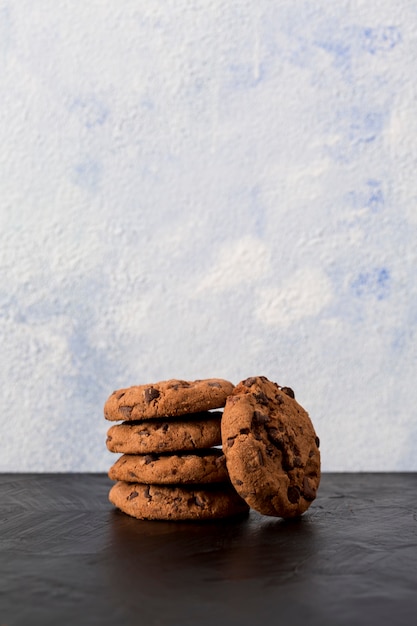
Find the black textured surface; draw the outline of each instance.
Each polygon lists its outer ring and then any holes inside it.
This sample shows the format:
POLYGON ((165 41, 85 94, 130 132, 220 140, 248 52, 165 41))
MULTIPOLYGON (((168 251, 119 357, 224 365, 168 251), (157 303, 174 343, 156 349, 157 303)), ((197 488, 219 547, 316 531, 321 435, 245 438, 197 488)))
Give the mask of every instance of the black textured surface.
POLYGON ((318 498, 300 520, 290 522, 261 516, 253 512, 247 518, 213 523, 140 522, 116 511, 106 500, 110 482, 106 476, 94 474, 6 474, 0 475, 0 626, 43 624, 84 624, 209 625, 250 626, 261 624, 354 626, 376 624, 413 625, 417 623, 417 474, 327 474, 323 476, 318 498))

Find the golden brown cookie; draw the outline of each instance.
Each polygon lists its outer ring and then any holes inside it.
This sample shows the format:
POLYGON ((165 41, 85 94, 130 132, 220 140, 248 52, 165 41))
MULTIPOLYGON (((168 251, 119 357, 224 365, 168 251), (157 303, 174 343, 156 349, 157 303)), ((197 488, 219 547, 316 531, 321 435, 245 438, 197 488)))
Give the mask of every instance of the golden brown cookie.
POLYGON ((119 458, 111 467, 108 472, 109 478, 113 480, 151 484, 191 484, 221 482, 229 481, 224 455, 220 449, 214 448, 208 450, 195 451, 191 453, 181 453, 162 455, 151 454, 145 455, 134 455, 126 454, 119 458))
POLYGON ((140 422, 126 422, 111 426, 107 433, 106 445, 109 450, 116 453, 139 454, 159 453, 177 451, 188 451, 196 449, 207 448, 221 444, 221 412, 216 411, 193 414, 177 419, 166 420, 162 419, 145 420, 140 422))
POLYGON ((315 499, 320 479, 320 462, 319 441, 308 414, 297 402, 291 389, 287 387, 281 387, 261 376, 247 379, 238 384, 227 401, 222 420, 222 444, 231 481, 240 495, 249 505, 262 514, 287 518, 301 515, 315 499))
POLYGON ((230 484, 220 485, 194 486, 180 485, 147 485, 135 483, 117 482, 111 489, 109 495, 110 502, 122 511, 127 514, 140 519, 157 520, 201 520, 216 519, 239 515, 247 513, 249 508, 245 501, 241 499, 230 484))
POLYGON ((126 421, 135 420, 142 420, 151 418, 178 416, 224 407, 227 396, 233 391, 233 384, 223 379, 211 379, 191 381, 173 379, 152 384, 136 386, 115 391, 107 400, 104 407, 105 418, 112 421, 122 420, 126 421))

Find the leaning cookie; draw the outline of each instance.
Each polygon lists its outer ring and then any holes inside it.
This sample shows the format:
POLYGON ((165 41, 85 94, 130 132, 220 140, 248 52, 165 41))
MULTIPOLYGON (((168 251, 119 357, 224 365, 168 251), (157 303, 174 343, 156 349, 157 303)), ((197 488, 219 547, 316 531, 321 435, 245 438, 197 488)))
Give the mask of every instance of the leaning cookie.
POLYGON ((288 518, 300 515, 307 510, 316 495, 320 480, 320 462, 319 441, 308 414, 297 402, 291 389, 286 387, 281 387, 261 376, 247 379, 237 385, 227 401, 222 420, 222 444, 228 471, 232 482, 238 492, 252 508, 263 514, 288 518))
POLYGON ((115 391, 107 400, 104 406, 104 412, 105 418, 111 421, 124 420, 142 420, 152 418, 178 416, 220 408, 224 406, 228 395, 233 391, 233 384, 223 379, 211 379, 191 381, 174 379, 146 385, 135 386, 115 391))
POLYGON ((140 422, 126 422, 111 426, 107 433, 106 446, 112 453, 143 454, 179 451, 190 451, 195 449, 210 448, 221 444, 221 412, 215 411, 193 414, 176 419, 172 418, 168 420, 162 419, 145 420, 140 422))
POLYGON ((109 491, 109 499, 112 504, 125 513, 138 519, 159 520, 206 520, 223 518, 240 515, 247 513, 249 508, 245 501, 241 499, 230 484, 209 486, 147 485, 136 483, 130 483, 119 481, 109 491))
POLYGON ((119 458, 110 468, 108 474, 110 479, 119 481, 160 484, 196 484, 230 482, 226 467, 224 455, 220 449, 214 448, 210 450, 195 451, 191 453, 180 453, 165 455, 150 454, 146 455, 134 455, 126 454, 119 458))

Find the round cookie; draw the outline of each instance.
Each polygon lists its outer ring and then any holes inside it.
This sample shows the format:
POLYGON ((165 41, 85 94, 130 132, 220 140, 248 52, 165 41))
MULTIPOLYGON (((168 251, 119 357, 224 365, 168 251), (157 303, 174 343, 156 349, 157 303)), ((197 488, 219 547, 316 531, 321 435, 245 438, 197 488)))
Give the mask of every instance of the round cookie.
POLYGON ((216 409, 224 406, 227 397, 232 391, 234 387, 232 383, 222 379, 210 379, 190 381, 171 379, 171 380, 150 384, 131 387, 115 391, 106 401, 104 407, 104 417, 111 421, 123 420, 127 421, 163 417, 177 416, 216 409))
POLYGON ((113 480, 151 484, 194 484, 230 482, 226 467, 224 455, 220 449, 196 451, 192 453, 181 453, 158 456, 154 454, 142 455, 131 455, 126 454, 119 458, 110 468, 108 474, 109 478, 113 480))
POLYGON ((320 480, 320 462, 319 441, 308 414, 297 402, 291 389, 286 387, 281 387, 262 376, 247 379, 238 384, 227 401, 222 417, 222 444, 226 459, 226 464, 232 483, 238 492, 252 508, 263 514, 287 518, 301 515, 315 499, 320 480))
POLYGON ((238 495, 231 485, 222 485, 199 487, 190 486, 148 485, 135 483, 117 482, 111 489, 109 493, 110 502, 125 513, 138 519, 159 520, 201 520, 216 519, 239 515, 247 513, 249 509, 248 505, 238 495))
POLYGON ((157 419, 139 422, 126 422, 111 426, 107 433, 106 445, 111 452, 133 454, 145 454, 162 452, 183 451, 212 447, 221 444, 221 412, 206 412, 186 416, 180 419, 163 420, 157 419))

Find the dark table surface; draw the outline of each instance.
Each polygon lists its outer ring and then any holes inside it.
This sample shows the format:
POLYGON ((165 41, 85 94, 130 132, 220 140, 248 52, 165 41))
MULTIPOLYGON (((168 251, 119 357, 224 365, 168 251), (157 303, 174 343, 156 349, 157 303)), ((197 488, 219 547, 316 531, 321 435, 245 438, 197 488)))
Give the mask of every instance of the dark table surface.
POLYGON ((0 626, 43 624, 77 624, 212 625, 251 626, 273 624, 321 626, 391 624, 396 626, 417 624, 417 474, 381 474, 324 474, 317 499, 301 519, 288 522, 251 512, 248 518, 218 522, 160 522, 138 521, 115 510, 106 499, 111 482, 103 474, 0 474, 0 626))

